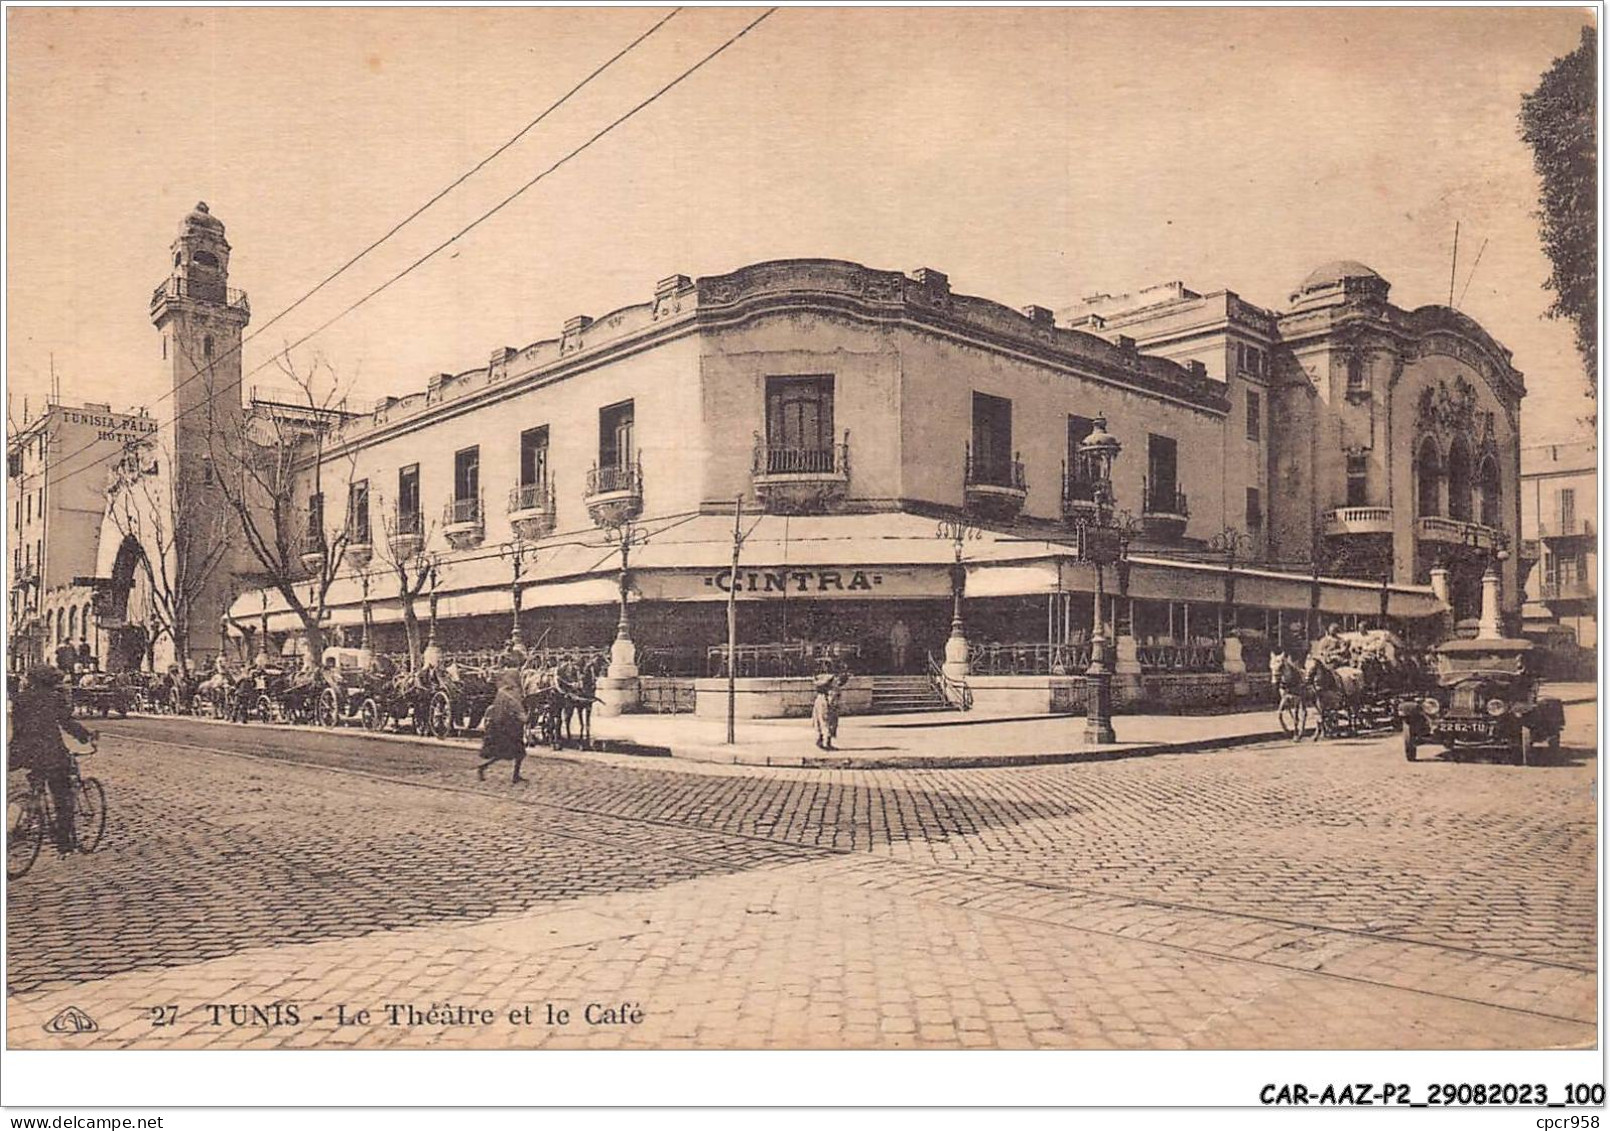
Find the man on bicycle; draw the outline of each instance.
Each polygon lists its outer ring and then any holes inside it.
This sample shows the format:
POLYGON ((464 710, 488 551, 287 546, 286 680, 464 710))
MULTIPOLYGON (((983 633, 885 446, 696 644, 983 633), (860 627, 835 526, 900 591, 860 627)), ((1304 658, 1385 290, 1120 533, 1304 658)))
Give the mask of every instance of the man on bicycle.
POLYGON ((97 736, 73 717, 69 698, 62 688, 62 674, 51 666, 39 666, 29 671, 25 687, 14 699, 11 710, 12 727, 11 756, 17 767, 28 771, 30 777, 43 777, 53 797, 58 823, 53 831, 58 849, 64 855, 74 850, 74 815, 73 760, 62 739, 61 732, 65 730, 80 742, 93 742, 97 736))

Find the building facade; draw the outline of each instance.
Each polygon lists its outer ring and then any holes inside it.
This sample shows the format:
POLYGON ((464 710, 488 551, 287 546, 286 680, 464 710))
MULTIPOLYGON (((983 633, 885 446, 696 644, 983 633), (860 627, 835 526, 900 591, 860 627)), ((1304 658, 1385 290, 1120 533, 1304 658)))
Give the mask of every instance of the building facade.
POLYGON ((1551 625, 1565 626, 1581 648, 1597 648, 1597 448, 1593 440, 1562 443, 1524 446, 1521 450, 1521 506, 1522 538, 1536 541, 1538 561, 1526 585, 1528 629, 1551 625))
POLYGON ((49 402, 39 416, 25 420, 8 441, 9 612, 10 666, 15 672, 49 659, 65 644, 97 651, 102 647, 101 625, 83 580, 94 573, 105 506, 106 467, 131 443, 143 442, 155 433, 159 422, 144 410, 114 411, 108 403, 63 404, 49 402))
MULTIPOLYGON (((1424 624, 1462 606, 1466 589, 1518 527, 1513 422, 1523 388, 1505 353, 1465 318, 1391 308, 1374 272, 1305 283, 1291 313, 1277 316, 1220 295, 1218 325, 1186 328, 1186 311, 1151 308, 1060 325, 1048 307, 1018 309, 954 292, 938 270, 898 274, 840 261, 796 260, 754 265, 721 277, 662 279, 651 300, 595 318, 575 316, 552 339, 493 351, 486 366, 430 378, 424 390, 334 422, 321 445, 320 497, 296 500, 322 542, 341 526, 365 562, 331 588, 331 626, 356 628, 363 604, 384 649, 397 647, 398 602, 371 558, 398 552, 436 556, 435 618, 447 648, 493 648, 509 637, 518 589, 525 642, 598 647, 627 636, 637 659, 698 672, 722 646, 739 506, 738 638, 752 649, 831 641, 854 651, 868 671, 916 671, 948 651, 959 589, 972 670, 1056 663, 1067 646, 1071 671, 1092 619, 1095 571, 1078 549, 1077 522, 1091 501, 1079 446, 1099 417, 1123 448, 1112 475, 1118 506, 1130 514, 1127 560, 1108 581, 1106 617, 1140 669, 1243 635, 1277 645, 1330 619, 1424 624), (1441 412, 1474 464, 1461 478, 1395 455, 1388 429, 1412 429, 1441 412), (1359 484, 1350 457, 1356 449, 1370 461, 1359 484)), ((297 625, 276 594, 256 591, 235 602, 235 620, 249 636, 260 621, 276 639, 297 625)), ((1175 306, 1212 305, 1179 287, 1175 306)))

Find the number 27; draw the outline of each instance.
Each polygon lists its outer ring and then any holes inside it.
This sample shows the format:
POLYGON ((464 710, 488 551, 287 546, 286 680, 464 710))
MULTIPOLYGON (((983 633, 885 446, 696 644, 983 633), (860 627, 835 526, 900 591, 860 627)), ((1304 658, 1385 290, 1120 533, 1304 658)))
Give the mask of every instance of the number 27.
POLYGON ((157 1027, 170 1026, 176 1023, 178 1010, 176 1005, 160 1005, 148 1007, 152 1026, 157 1027))

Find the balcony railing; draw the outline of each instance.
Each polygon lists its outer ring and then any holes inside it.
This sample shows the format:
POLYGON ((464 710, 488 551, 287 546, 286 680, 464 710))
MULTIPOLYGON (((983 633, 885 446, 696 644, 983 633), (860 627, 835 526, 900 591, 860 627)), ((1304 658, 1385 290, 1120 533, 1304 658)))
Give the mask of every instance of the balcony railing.
POLYGON ((617 493, 641 494, 642 474, 640 462, 631 464, 595 466, 588 471, 586 482, 586 493, 589 497, 617 493))
POLYGON ((483 523, 483 511, 482 502, 479 496, 455 499, 446 504, 443 520, 444 526, 477 525, 483 523))
POLYGON ((518 485, 510 490, 508 505, 509 514, 532 511, 551 511, 554 504, 552 485, 545 477, 540 481, 518 485))
POLYGON ((416 510, 395 512, 391 530, 392 537, 405 536, 420 536, 423 532, 423 524, 421 511, 416 510))
POLYGON ((1545 602, 1579 600, 1593 600, 1596 596, 1594 585, 1586 580, 1549 581, 1545 580, 1540 587, 1540 599, 1545 602))
POLYGON ((1329 535, 1387 534, 1392 532, 1392 508, 1376 506, 1352 506, 1336 508, 1327 512, 1324 519, 1324 534, 1329 535))
POLYGON ((405 562, 417 555, 423 548, 424 544, 422 514, 417 510, 395 511, 387 537, 392 556, 397 562, 405 562))
POLYGON ((1076 642, 1064 644, 990 642, 971 645, 968 650, 969 670, 974 675, 1084 675, 1090 664, 1091 655, 1089 642, 1076 642))
POLYGON ((1592 519, 1580 518, 1563 523, 1558 520, 1538 522, 1538 537, 1545 539, 1576 537, 1591 537, 1595 534, 1592 519))
POLYGON ((1025 468, 1020 458, 1005 458, 981 459, 977 457, 969 444, 966 452, 965 483, 969 487, 996 488, 1019 492, 1027 492, 1025 468))
POLYGON ((754 450, 752 471, 756 477, 787 476, 842 477, 847 471, 847 442, 809 447, 794 447, 768 444, 758 438, 754 450))
POLYGON ((1205 673, 1223 670, 1224 650, 1222 642, 1203 642, 1193 643, 1162 642, 1149 644, 1137 643, 1136 658, 1143 673, 1205 673))
POLYGON ((1481 549, 1492 549, 1496 547, 1500 533, 1496 528, 1476 523, 1439 516, 1423 516, 1418 521, 1416 528, 1418 537, 1424 541, 1463 545, 1481 549))
POLYGON ((1173 484, 1154 485, 1148 480, 1143 480, 1143 516, 1150 515, 1188 517, 1189 513, 1186 493, 1173 484))
POLYGON ((234 288, 228 288, 220 284, 185 278, 168 278, 153 291, 150 306, 154 308, 167 298, 189 298, 223 305, 246 313, 250 312, 249 302, 245 292, 234 288))

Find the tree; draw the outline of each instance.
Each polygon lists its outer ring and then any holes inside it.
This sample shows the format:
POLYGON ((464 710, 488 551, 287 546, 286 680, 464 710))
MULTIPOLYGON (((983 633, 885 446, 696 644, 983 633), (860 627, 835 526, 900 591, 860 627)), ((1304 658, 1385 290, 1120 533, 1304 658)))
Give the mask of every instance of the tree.
POLYGON ((1575 328, 1576 345, 1586 370, 1590 396, 1596 396, 1597 279, 1596 275, 1597 137, 1596 41, 1593 27, 1584 27, 1577 50, 1555 60, 1532 93, 1523 96, 1520 117, 1521 137, 1533 150, 1534 166, 1542 182, 1541 208, 1536 214, 1540 222, 1543 245, 1554 267, 1547 283, 1556 296, 1548 311, 1551 317, 1571 319, 1575 328))
POLYGON ((146 590, 145 619, 147 663, 153 662, 156 645, 163 636, 171 638, 176 659, 187 665, 194 626, 193 611, 228 553, 233 525, 228 511, 206 505, 196 478, 176 473, 177 465, 172 443, 152 441, 130 450, 113 469, 107 493, 108 514, 120 535, 139 544, 138 569, 146 590))
POLYGON ((332 372, 320 356, 302 370, 284 353, 275 363, 292 386, 266 400, 259 395, 245 414, 208 400, 208 446, 221 491, 238 522, 244 545, 260 567, 260 584, 276 591, 299 621, 315 664, 323 651, 329 591, 341 567, 350 538, 344 507, 337 511, 342 519, 332 527, 324 495, 325 454, 339 425, 349 417, 332 372))
POLYGON ((427 586, 436 567, 436 557, 432 548, 435 526, 424 522, 423 514, 399 512, 396 507, 386 508, 382 497, 376 496, 380 504, 381 536, 374 548, 375 557, 396 577, 408 649, 410 670, 418 670, 421 658, 420 630, 415 602, 427 586))

